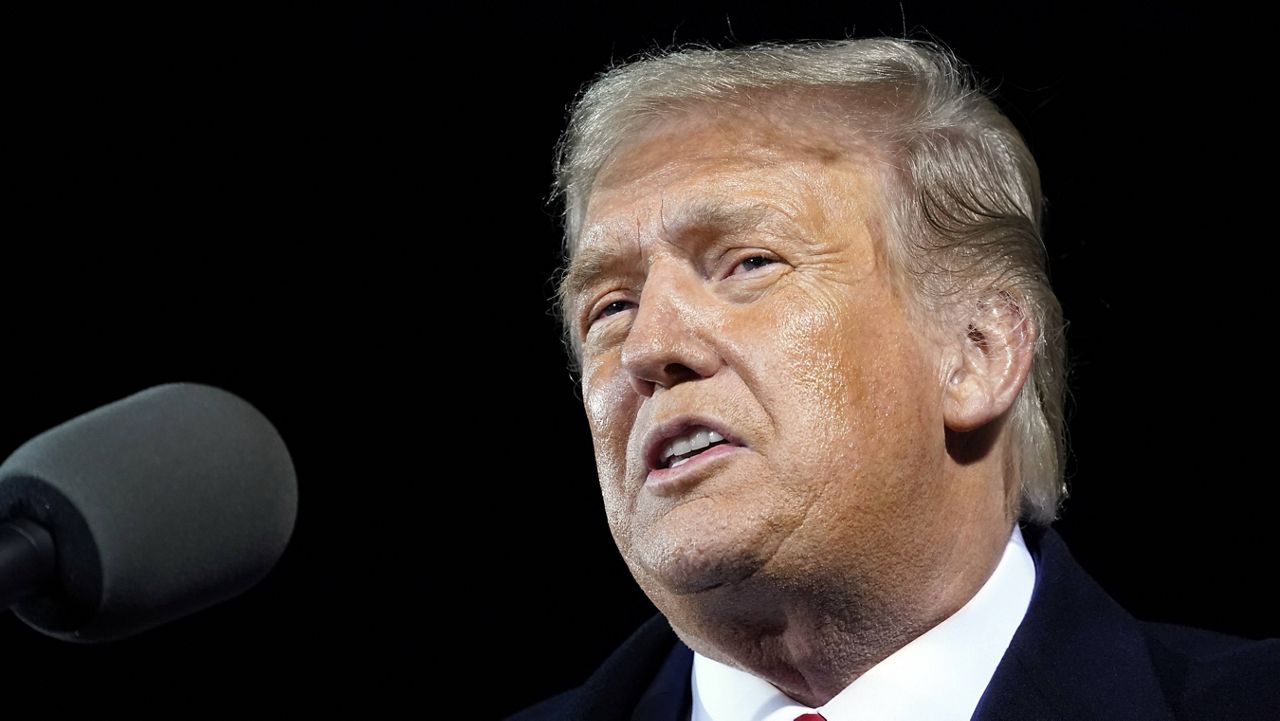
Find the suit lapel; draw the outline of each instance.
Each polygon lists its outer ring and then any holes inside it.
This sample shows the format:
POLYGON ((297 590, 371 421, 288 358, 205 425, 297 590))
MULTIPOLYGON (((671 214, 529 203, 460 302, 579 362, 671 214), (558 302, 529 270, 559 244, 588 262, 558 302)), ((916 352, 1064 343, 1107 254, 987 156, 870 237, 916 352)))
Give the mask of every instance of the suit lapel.
POLYGON ((691 680, 693 651, 677 640, 675 646, 652 684, 642 696, 631 717, 631 721, 688 721, 692 704, 691 680))
POLYGON ((1061 538, 1052 529, 1029 527, 1022 529, 1037 566, 1037 581, 1030 607, 973 715, 975 721, 1068 721, 1117 720, 1172 721, 1173 716, 1167 704, 1138 623, 1106 594, 1074 561, 1061 538))
POLYGON ((610 656, 580 688, 573 705, 565 714, 565 721, 685 721, 681 714, 686 713, 690 692, 692 652, 678 640, 665 618, 659 614, 650 619, 610 656))

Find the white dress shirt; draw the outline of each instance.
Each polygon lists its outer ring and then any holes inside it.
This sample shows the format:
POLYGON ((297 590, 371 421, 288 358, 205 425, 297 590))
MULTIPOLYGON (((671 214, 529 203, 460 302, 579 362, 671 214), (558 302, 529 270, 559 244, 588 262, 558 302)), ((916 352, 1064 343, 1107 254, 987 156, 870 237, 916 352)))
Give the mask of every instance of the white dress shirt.
POLYGON ((792 721, 801 714, 819 712, 829 721, 969 721, 1027 609, 1035 583, 1035 565, 1017 525, 992 576, 962 608, 864 673, 824 705, 815 709, 800 704, 760 678, 695 653, 692 674, 692 721, 792 721))

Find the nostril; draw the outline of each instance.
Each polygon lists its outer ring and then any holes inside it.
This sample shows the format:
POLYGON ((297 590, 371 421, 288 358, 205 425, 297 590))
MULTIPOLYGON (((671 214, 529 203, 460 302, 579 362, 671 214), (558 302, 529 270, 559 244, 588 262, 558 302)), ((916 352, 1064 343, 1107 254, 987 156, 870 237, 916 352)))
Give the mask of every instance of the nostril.
POLYGON ((636 394, 645 397, 651 397, 654 392, 655 386, 654 382, 643 379, 632 375, 630 378, 631 385, 636 394))
POLYGON ((699 377, 698 373, 688 366, 681 363, 669 363, 663 368, 664 376, 669 380, 662 385, 674 385, 674 384, 695 379, 699 377))

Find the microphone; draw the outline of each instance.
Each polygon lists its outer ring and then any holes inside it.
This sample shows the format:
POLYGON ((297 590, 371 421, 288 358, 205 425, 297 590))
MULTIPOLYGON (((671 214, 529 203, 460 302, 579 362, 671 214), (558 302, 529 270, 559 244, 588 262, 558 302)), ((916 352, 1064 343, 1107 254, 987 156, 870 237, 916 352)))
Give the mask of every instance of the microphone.
POLYGON ((70 420, 27 441, 0 465, 0 610, 11 607, 20 619, 42 633, 71 642, 100 642, 126 637, 233 597, 260 581, 281 557, 293 530, 297 506, 296 476, 288 450, 273 425, 248 402, 224 390, 201 384, 177 383, 153 387, 70 420))

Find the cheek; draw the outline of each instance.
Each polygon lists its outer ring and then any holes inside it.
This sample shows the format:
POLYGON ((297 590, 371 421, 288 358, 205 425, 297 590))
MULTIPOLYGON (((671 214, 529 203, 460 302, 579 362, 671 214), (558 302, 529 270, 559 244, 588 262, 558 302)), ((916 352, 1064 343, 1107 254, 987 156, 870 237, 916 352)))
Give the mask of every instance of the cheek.
POLYGON ((626 473, 626 451, 638 401, 637 396, 616 362, 607 358, 584 368, 582 389, 584 406, 591 431, 600 481, 608 502, 610 492, 619 492, 626 473))
POLYGON ((775 379, 774 387, 786 394, 775 400, 782 408, 821 421, 823 425, 838 424, 840 431, 848 432, 847 419, 849 408, 864 406, 866 399, 865 387, 864 328, 860 328, 854 315, 837 300, 820 293, 805 297, 791 297, 772 313, 777 319, 771 335, 776 338, 765 374, 775 379))
POLYGON ((831 303, 795 304, 779 334, 785 348, 800 350, 787 353, 778 374, 790 380, 789 396, 792 400, 782 406, 789 415, 787 422, 802 453, 795 456, 803 465, 812 467, 804 474, 828 478, 833 467, 843 467, 852 472, 863 456, 859 452, 869 412, 875 413, 868 405, 869 395, 865 377, 866 365, 860 362, 858 344, 850 341, 859 330, 849 325, 831 303))
MULTIPOLYGON (((818 293, 781 305, 773 335, 778 340, 769 367, 760 373, 776 380, 761 386, 770 395, 781 436, 789 439, 792 461, 799 464, 798 475, 829 481, 853 479, 864 489, 882 486, 885 493, 896 493, 919 476, 919 462, 927 452, 929 387, 934 380, 926 370, 924 360, 904 317, 885 297, 874 294, 857 299, 818 293)), ((841 292, 856 292, 846 287, 841 292)))

